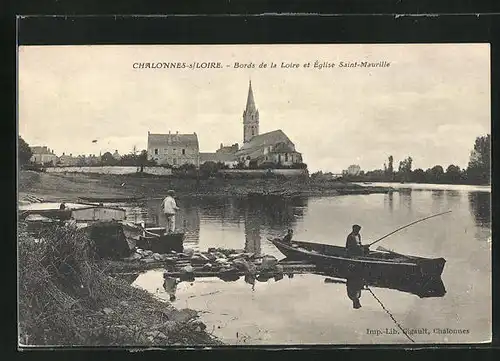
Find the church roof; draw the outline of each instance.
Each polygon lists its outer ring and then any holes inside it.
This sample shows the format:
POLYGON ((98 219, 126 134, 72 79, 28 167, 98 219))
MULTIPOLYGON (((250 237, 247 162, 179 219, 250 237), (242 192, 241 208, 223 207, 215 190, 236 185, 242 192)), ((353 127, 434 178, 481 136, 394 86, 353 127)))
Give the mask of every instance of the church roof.
POLYGON ((286 153, 295 152, 295 151, 289 144, 282 142, 281 143, 277 143, 273 148, 272 152, 277 153, 286 153))
POLYGON ((259 149, 266 146, 275 145, 279 143, 291 143, 293 144, 283 131, 281 129, 265 133, 255 136, 248 142, 243 144, 242 148, 235 154, 240 155, 245 155, 252 152, 257 149, 259 149))
POLYGON ((156 134, 148 133, 148 145, 149 147, 157 145, 160 146, 169 145, 174 146, 172 145, 181 146, 192 146, 197 147, 199 146, 198 139, 196 133, 190 134, 156 134))

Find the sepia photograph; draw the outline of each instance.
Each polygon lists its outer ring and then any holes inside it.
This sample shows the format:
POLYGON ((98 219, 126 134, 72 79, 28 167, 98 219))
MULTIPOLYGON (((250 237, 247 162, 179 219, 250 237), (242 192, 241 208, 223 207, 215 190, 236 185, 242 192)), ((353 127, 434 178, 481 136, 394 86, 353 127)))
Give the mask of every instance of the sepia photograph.
POLYGON ((489 343, 492 339, 491 103, 490 46, 486 43, 431 43, 423 44, 163 45, 22 45, 18 47, 18 119, 17 123, 18 347, 63 346, 140 347, 187 346, 394 345, 489 343))

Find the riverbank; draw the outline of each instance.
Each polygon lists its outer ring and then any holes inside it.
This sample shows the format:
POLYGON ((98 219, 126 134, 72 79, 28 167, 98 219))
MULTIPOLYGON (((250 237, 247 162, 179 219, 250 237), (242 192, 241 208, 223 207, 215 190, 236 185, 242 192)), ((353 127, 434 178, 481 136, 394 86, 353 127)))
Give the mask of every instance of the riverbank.
POLYGON ((198 315, 196 311, 188 309, 177 310, 170 304, 141 289, 130 286, 126 281, 108 276, 96 258, 92 250, 92 243, 82 231, 66 226, 47 228, 36 241, 20 224, 19 229, 19 341, 21 346, 139 346, 194 345, 220 345, 220 341, 205 332, 206 326, 198 320, 198 315))
POLYGON ((164 196, 167 189, 174 189, 178 195, 202 196, 206 195, 217 196, 275 195, 280 196, 330 196, 334 195, 384 193, 391 191, 392 187, 372 186, 362 186, 357 184, 328 181, 315 181, 308 179, 225 179, 216 178, 201 180, 187 178, 135 175, 72 174, 50 174, 31 171, 19 171, 19 189, 20 196, 30 193, 43 198, 47 201, 70 201, 82 196, 135 197, 142 197, 151 198, 164 196))

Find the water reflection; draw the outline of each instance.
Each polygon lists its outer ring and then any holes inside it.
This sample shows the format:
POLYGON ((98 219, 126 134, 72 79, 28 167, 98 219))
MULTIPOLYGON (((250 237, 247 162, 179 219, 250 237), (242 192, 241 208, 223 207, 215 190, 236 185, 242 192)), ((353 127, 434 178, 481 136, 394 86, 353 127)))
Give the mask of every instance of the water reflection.
POLYGON ((443 282, 441 278, 425 277, 414 279, 408 279, 405 281, 397 282, 393 280, 380 280, 368 282, 361 277, 354 275, 352 275, 345 280, 328 277, 325 279, 325 283, 337 283, 346 284, 346 290, 347 296, 352 302, 354 310, 362 307, 360 301, 362 290, 366 290, 370 287, 389 289, 401 292, 415 295, 421 298, 429 298, 444 297, 446 290, 443 282))
POLYGON ((399 189, 400 205, 400 209, 406 209, 410 211, 411 211, 412 207, 412 189, 410 188, 399 189))
POLYGON ((491 227, 491 197, 490 193, 482 192, 470 192, 468 196, 470 211, 474 218, 476 225, 482 227, 491 227))
MULTIPOLYGON (((176 217, 176 229, 185 233, 186 240, 194 244, 198 244, 200 236, 200 222, 205 220, 212 224, 219 223, 222 229, 231 225, 244 225, 245 251, 261 254, 261 241, 263 237, 263 232, 282 233, 287 229, 294 227, 297 219, 301 219, 304 215, 304 211, 307 207, 307 199, 298 197, 290 198, 278 196, 250 196, 241 198, 233 197, 221 198, 223 197, 179 198, 177 202, 180 209, 176 217)), ((127 207, 127 220, 134 222, 144 221, 150 226, 166 227, 166 219, 161 210, 161 199, 151 199, 138 206, 127 207)))
POLYGON ((391 191, 387 193, 385 197, 388 204, 388 205, 389 210, 392 214, 394 210, 393 197, 393 192, 391 191))

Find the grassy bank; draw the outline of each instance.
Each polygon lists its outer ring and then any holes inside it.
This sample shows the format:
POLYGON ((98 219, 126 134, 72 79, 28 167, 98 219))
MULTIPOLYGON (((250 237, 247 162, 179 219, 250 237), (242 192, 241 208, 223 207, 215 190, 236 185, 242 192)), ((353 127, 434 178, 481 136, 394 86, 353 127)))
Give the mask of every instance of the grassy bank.
POLYGON ((190 310, 177 310, 168 303, 158 299, 145 291, 131 286, 125 281, 107 276, 102 268, 96 260, 93 245, 85 233, 74 228, 62 226, 49 227, 40 234, 40 241, 25 231, 24 225, 19 223, 19 343, 26 346, 41 345, 76 346, 124 346, 201 345, 215 345, 220 343, 204 331, 206 326, 197 320, 197 312, 190 310))
POLYGON ((385 187, 365 187, 351 183, 347 183, 327 181, 313 181, 309 179, 225 179, 217 178, 200 180, 185 178, 133 175, 62 174, 51 174, 28 171, 21 171, 19 177, 19 192, 35 194, 48 200, 71 200, 81 196, 134 196, 153 197, 164 196, 167 189, 175 189, 179 195, 208 195, 217 196, 259 194, 268 194, 290 196, 321 196, 347 194, 387 193, 391 188, 385 187))

